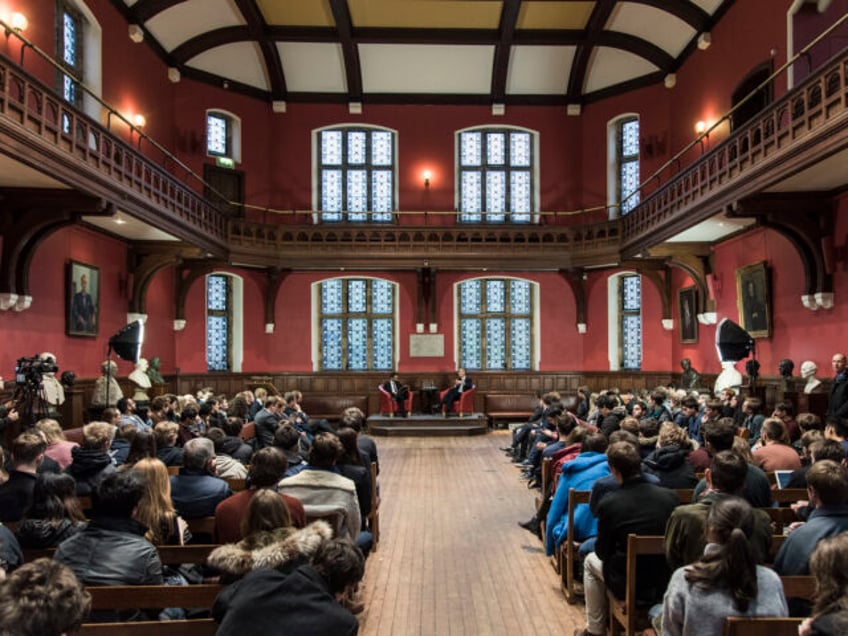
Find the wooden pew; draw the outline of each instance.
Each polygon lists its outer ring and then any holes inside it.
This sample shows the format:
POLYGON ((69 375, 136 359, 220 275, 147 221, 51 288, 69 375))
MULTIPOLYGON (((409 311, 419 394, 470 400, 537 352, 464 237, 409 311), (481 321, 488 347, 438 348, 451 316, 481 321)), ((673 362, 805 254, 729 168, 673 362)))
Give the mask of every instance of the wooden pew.
MULTIPOLYGON (((158 546, 157 549, 161 562, 166 565, 193 564, 204 564, 206 561, 210 552, 219 546, 216 544, 195 544, 197 545, 174 546, 158 546)), ((38 558, 53 558, 56 548, 49 548, 47 549, 24 549, 23 552, 25 562, 30 562, 38 558)))
POLYGON ((724 627, 723 636, 797 636, 799 627, 803 618, 760 618, 726 617, 724 627))
POLYGON ((536 496, 535 500, 536 510, 539 510, 544 502, 544 498, 549 491, 549 487, 554 476, 553 473, 553 461, 551 457, 546 457, 542 460, 541 469, 541 494, 536 496))
POLYGON ((625 599, 619 600, 608 589, 607 593, 609 604, 609 632, 611 636, 621 633, 621 627, 625 636, 634 636, 638 628, 650 626, 647 617, 647 608, 637 608, 636 599, 636 583, 637 557, 643 555, 664 555, 664 536, 643 536, 632 534, 628 535, 625 599))
POLYGON ((694 495, 694 489, 674 489, 674 490, 678 497, 679 505, 686 505, 691 503, 694 495))
POLYGON ((215 536, 215 516, 210 516, 208 517, 204 517, 185 520, 192 535, 206 535, 211 537, 215 536))
POLYGON ((376 552, 379 541, 380 534, 379 515, 379 505, 380 501, 378 496, 377 481, 377 462, 372 462, 370 467, 372 484, 371 495, 371 510, 367 518, 367 525, 373 536, 373 544, 372 551, 376 552))
POLYGON ((195 608, 211 608, 218 593, 224 588, 220 585, 212 584, 202 584, 184 586, 180 585, 122 586, 92 586, 86 587, 92 598, 92 610, 130 610, 142 608, 176 607, 195 608))
POLYGON ((231 478, 226 480, 232 492, 240 492, 246 489, 246 479, 231 478))
POLYGON ((200 619, 164 621, 123 622, 117 623, 95 623, 83 624, 78 632, 74 632, 79 636, 148 636, 152 634, 159 636, 214 636, 219 626, 210 618, 200 619))
POLYGON ((802 500, 807 500, 808 498, 807 490, 803 488, 790 488, 786 489, 778 489, 772 491, 772 497, 773 501, 783 504, 790 504, 802 500))
POLYGON ((792 598, 799 598, 813 600, 815 593, 815 577, 809 576, 780 576, 784 589, 784 595, 787 599, 792 598))
POLYGON ((561 587, 568 603, 573 604, 577 603, 581 597, 576 594, 574 583, 574 566, 578 557, 577 553, 580 543, 574 540, 574 512, 577 504, 588 504, 591 492, 587 490, 579 490, 569 489, 568 505, 567 538, 561 545, 558 554, 559 570, 561 581, 561 587))

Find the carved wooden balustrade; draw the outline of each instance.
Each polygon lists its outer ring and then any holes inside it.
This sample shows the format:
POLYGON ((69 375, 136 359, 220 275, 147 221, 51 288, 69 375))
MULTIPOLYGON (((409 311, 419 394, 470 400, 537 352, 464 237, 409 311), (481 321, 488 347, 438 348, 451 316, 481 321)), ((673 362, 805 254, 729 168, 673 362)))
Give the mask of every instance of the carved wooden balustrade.
POLYGON ((756 193, 848 146, 848 136, 843 132, 848 123, 848 50, 771 105, 698 160, 683 170, 637 206, 630 214, 623 218, 622 243, 624 256, 633 255, 713 215, 747 195, 756 193))
POLYGON ((502 267, 526 269, 556 269, 615 263, 618 258, 620 235, 618 221, 578 226, 455 226, 447 227, 381 226, 354 227, 325 225, 310 226, 270 225, 231 220, 229 238, 232 260, 239 263, 256 264, 271 264, 281 267, 319 267, 331 263, 337 267, 373 267, 378 259, 380 267, 404 268, 425 266, 440 267, 502 267))
POLYGON ((0 55, 0 151, 51 175, 79 190, 100 197, 121 209, 181 238, 220 255, 225 253, 226 219, 215 207, 164 169, 123 141, 104 127, 59 97, 56 93, 6 58, 0 55))

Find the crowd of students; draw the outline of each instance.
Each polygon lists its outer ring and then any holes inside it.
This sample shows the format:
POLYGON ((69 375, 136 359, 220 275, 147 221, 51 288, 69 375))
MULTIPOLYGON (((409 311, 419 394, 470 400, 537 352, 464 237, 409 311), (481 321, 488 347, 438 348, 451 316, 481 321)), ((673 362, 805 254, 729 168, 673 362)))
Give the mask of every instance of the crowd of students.
POLYGON ((250 631, 284 622, 294 630, 315 633, 354 633, 357 623, 354 614, 362 609, 359 585, 373 540, 367 521, 373 501, 372 462, 378 462, 375 441, 361 434, 366 418, 358 408, 344 410, 337 428, 311 419, 299 406, 300 393, 292 390, 284 399, 245 391, 230 402, 201 392, 197 398, 156 397, 147 409, 125 403, 103 412, 104 421, 85 424, 80 445, 67 440, 57 421, 44 419, 20 433, 0 455, 0 566, 0 624, 0 634, 64 634, 84 621, 186 619, 183 607, 129 614, 87 610, 91 600, 83 586, 122 585, 185 585, 208 581, 226 584, 211 611, 222 634, 250 631), (205 565, 162 565, 156 546, 173 546, 218 543, 205 565), (270 435, 246 441, 240 437, 243 425, 260 420, 270 435), (191 534, 188 521, 215 517, 214 534, 191 534), (24 550, 56 548, 52 560, 41 559, 24 564, 24 550), (228 480, 246 480, 245 488, 233 494, 228 480), (282 595, 292 602, 271 603, 282 595))
POLYGON ((533 518, 518 524, 542 538, 547 555, 555 555, 566 540, 579 543, 577 573, 583 584, 576 587, 585 600, 586 625, 574 631, 576 636, 605 634, 608 620, 607 592, 624 599, 628 534, 664 536, 665 555, 638 557, 637 602, 651 607, 652 629, 662 635, 721 636, 726 616, 805 616, 802 634, 844 634, 848 621, 848 590, 844 565, 848 559, 848 469, 846 465, 848 422, 834 417, 823 421, 809 412, 795 416, 791 403, 781 401, 766 418, 759 398, 741 399, 730 388, 717 397, 664 388, 648 392, 605 391, 597 395, 581 388, 574 414, 565 409, 562 397, 556 392, 543 393, 531 418, 513 429, 511 444, 502 449, 520 468, 530 488, 548 487, 533 518), (792 505, 795 519, 785 527, 776 527, 765 509, 773 506, 774 471, 791 471, 788 487, 807 488, 807 498, 792 505), (812 607, 807 599, 785 599, 780 576, 816 575, 816 600, 812 607), (573 534, 568 537, 568 490, 590 491, 589 503, 574 506, 573 534), (773 534, 788 533, 772 562, 770 555, 773 534), (540 478, 544 459, 550 458, 548 481, 540 478), (692 501, 679 501, 677 491, 692 490, 692 501))

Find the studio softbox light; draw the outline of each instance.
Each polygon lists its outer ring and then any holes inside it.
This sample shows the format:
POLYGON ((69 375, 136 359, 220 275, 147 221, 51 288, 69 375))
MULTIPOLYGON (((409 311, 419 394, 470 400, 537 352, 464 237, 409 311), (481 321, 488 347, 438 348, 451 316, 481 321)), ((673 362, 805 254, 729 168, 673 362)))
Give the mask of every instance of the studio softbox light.
POLYGON ((737 362, 748 357, 754 348, 754 340, 747 331, 737 324, 729 319, 725 318, 719 324, 716 330, 716 348, 720 361, 725 362, 737 362))
POLYGON ((120 358, 127 361, 137 362, 141 354, 141 347, 143 342, 144 330, 142 320, 137 320, 128 324, 109 339, 109 348, 120 358))

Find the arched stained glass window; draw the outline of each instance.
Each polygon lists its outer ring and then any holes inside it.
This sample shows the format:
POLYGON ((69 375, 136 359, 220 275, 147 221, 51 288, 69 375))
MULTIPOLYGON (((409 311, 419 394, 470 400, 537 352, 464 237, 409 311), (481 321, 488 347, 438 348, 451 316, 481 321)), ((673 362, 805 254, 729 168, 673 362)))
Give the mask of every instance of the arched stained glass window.
POLYGON ((533 361, 534 305, 533 298, 534 282, 519 279, 482 278, 464 281, 458 285, 457 299, 459 319, 458 334, 460 365, 466 369, 485 370, 527 370, 532 368, 533 361))
POLYGON ((227 371, 231 369, 232 325, 233 321, 232 310, 232 286, 230 276, 214 274, 206 277, 206 355, 208 371, 227 371))
POLYGON ((621 203, 621 214, 626 215, 640 203, 639 183, 640 179, 639 154, 639 120, 636 116, 619 120, 617 130, 617 149, 618 199, 621 203))
POLYGON ((639 275, 625 275, 620 277, 620 305, 621 363, 621 368, 626 369, 637 370, 641 368, 642 356, 642 331, 641 308, 642 304, 641 279, 639 275))
POLYGON ((394 329, 395 325, 396 284, 382 279, 348 278, 337 278, 323 281, 319 285, 320 304, 319 308, 320 370, 389 370, 395 367, 394 329))

